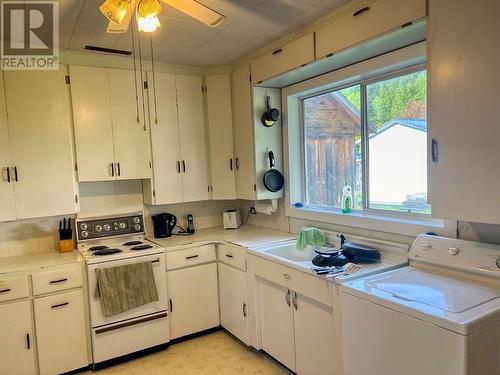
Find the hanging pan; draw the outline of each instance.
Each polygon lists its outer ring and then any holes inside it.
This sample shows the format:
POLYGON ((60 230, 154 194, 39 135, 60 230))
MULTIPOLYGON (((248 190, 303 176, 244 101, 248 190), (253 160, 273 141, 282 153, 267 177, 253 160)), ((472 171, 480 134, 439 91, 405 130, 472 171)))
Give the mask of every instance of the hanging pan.
POLYGON ((272 192, 278 192, 283 188, 284 184, 284 178, 281 172, 274 168, 275 162, 274 153, 270 150, 268 154, 270 165, 270 169, 264 174, 263 181, 264 185, 266 189, 272 192))
POLYGON ((270 96, 266 96, 266 111, 263 113, 262 118, 262 124, 267 127, 272 127, 275 123, 279 121, 280 117, 280 111, 276 108, 271 108, 270 103, 270 96))

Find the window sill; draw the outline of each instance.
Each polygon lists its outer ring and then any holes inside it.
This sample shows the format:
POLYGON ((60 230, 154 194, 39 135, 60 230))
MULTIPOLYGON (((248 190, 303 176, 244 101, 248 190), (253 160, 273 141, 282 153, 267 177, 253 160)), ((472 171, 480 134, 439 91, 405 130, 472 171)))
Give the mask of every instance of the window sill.
POLYGON ((393 215, 368 212, 355 212, 348 214, 344 214, 339 211, 308 207, 307 206, 300 208, 290 206, 286 208, 286 216, 296 218, 327 223, 372 230, 389 233, 410 236, 416 236, 419 234, 427 232, 434 232, 439 235, 449 237, 456 237, 456 221, 421 217, 410 218, 393 215))

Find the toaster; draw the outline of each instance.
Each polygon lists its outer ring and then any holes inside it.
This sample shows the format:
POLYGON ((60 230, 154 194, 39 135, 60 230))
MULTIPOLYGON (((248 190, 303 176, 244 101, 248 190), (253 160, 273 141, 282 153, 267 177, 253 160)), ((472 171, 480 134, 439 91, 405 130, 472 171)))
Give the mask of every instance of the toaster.
POLYGON ((240 227, 242 225, 241 214, 239 210, 228 210, 223 213, 223 228, 226 229, 236 229, 240 227))

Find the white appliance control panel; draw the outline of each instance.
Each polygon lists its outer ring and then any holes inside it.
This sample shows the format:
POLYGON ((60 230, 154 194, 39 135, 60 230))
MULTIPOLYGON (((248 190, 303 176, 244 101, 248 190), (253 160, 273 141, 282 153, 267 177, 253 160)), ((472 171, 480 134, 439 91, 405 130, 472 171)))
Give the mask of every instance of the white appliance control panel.
POLYGON ((77 219, 76 223, 77 241, 81 241, 102 238, 112 237, 120 235, 133 234, 144 234, 144 223, 143 212, 119 217, 98 218, 86 219, 77 219))
POLYGON ((470 272, 496 277, 500 279, 500 245, 496 245, 478 242, 462 240, 429 235, 420 234, 417 238, 410 249, 408 256, 410 262, 424 263, 470 272))

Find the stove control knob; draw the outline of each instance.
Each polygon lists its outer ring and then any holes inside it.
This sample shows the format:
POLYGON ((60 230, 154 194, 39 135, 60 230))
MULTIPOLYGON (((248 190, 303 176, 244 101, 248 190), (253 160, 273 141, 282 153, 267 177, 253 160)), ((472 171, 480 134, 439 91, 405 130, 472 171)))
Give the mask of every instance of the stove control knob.
POLYGON ((118 224, 119 223, 115 222, 113 224, 113 230, 118 231, 119 229, 118 224))
POLYGON ((460 250, 456 247, 450 247, 449 250, 449 254, 455 256, 453 255, 457 255, 458 254, 460 250))
POLYGON ((135 224, 139 224, 141 220, 140 221, 140 217, 134 217, 133 219, 133 223, 135 224))
POLYGON ((88 232, 84 230, 84 231, 81 232, 82 239, 83 238, 87 238, 89 234, 88 233, 88 232))
POLYGON ((498 256, 496 260, 496 264, 499 269, 500 269, 500 256, 498 256))
POLYGON ((103 228, 101 225, 96 225, 95 229, 97 233, 98 232, 102 232, 103 228))
POLYGON ((83 231, 87 230, 88 226, 86 223, 82 223, 80 226, 81 230, 85 230, 83 231))
POLYGON ((119 224, 119 228, 121 229, 125 229, 126 227, 126 223, 124 222, 120 222, 119 224))
POLYGON ((110 230, 111 228, 112 227, 108 224, 105 224, 103 227, 104 231, 106 231, 106 232, 110 230))
POLYGON ((136 224, 135 223, 134 228, 136 231, 140 231, 141 230, 141 226, 138 224, 136 224))

